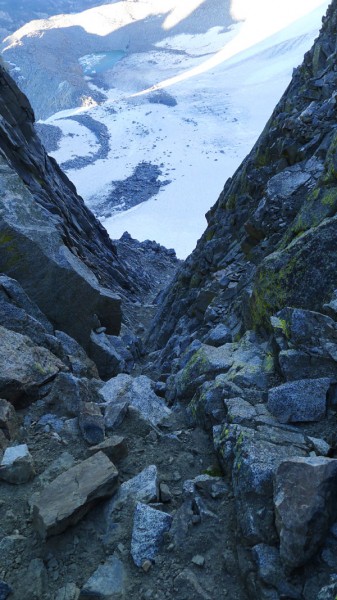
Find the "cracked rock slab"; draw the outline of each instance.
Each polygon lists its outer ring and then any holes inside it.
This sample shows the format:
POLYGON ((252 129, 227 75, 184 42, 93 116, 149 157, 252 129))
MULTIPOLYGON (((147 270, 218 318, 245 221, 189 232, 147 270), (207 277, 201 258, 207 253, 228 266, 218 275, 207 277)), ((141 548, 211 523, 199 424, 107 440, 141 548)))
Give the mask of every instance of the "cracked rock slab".
POLYGON ((40 535, 44 538, 61 533, 69 526, 77 523, 99 499, 109 497, 115 492, 118 482, 118 470, 102 451, 98 453, 69 469, 60 475, 44 488, 38 498, 33 503, 33 525, 40 535))

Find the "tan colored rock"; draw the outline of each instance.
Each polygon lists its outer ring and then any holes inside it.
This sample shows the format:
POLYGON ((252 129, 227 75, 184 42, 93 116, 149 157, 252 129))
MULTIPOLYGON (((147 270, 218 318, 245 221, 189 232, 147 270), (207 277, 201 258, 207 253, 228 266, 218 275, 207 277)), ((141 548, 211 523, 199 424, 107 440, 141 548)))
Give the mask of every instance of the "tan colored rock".
POLYGON ((35 528, 43 538, 63 532, 68 526, 76 524, 91 508, 99 499, 112 496, 118 486, 118 472, 115 466, 103 452, 99 452, 61 474, 48 485, 43 490, 33 504, 33 524, 35 528))

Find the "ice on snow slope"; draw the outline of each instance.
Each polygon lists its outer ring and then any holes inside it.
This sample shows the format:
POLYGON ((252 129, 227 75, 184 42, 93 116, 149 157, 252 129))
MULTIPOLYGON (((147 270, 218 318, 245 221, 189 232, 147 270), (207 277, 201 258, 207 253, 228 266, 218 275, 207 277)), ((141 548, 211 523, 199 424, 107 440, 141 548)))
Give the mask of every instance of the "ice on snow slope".
MULTIPOLYGON (((278 24, 273 23, 274 33, 268 37, 266 24, 260 33, 257 27, 257 15, 254 11, 247 20, 233 25, 226 31, 219 27, 213 27, 204 34, 183 34, 171 37, 168 28, 165 39, 145 51, 124 55, 111 69, 111 89, 104 91, 108 99, 100 105, 66 111, 54 115, 45 122, 61 128, 62 136, 57 150, 52 153, 59 163, 63 164, 69 176, 90 207, 101 217, 111 237, 118 238, 125 230, 140 240, 153 239, 166 246, 175 248, 178 256, 184 258, 193 250, 206 225, 204 215, 217 198, 226 179, 231 176, 254 143, 290 79, 293 68, 299 64, 317 35, 323 14, 330 2, 314 2, 318 7, 276 32, 278 24), (146 200, 128 210, 119 210, 128 205, 134 201, 146 200), (137 167, 143 163, 144 170, 137 175, 137 167)), ((98 57, 84 56, 84 63, 94 65, 98 57)))

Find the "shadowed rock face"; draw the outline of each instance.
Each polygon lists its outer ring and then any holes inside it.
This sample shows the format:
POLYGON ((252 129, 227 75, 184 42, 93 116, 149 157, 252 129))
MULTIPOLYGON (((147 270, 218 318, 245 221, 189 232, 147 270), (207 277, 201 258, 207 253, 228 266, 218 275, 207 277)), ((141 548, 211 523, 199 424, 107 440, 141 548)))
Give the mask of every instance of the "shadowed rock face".
POLYGON ((227 181, 217 202, 207 215, 208 226, 196 249, 185 263, 168 291, 150 338, 154 346, 163 347, 174 333, 189 335, 197 331, 199 339, 203 339, 209 330, 219 323, 226 325, 233 336, 240 335, 247 329, 270 330, 270 317, 286 305, 322 312, 324 304, 329 302, 337 283, 336 243, 337 177, 336 87, 337 83, 335 37, 337 22, 337 2, 333 0, 330 6, 319 37, 311 51, 306 54, 302 65, 295 70, 292 81, 273 113, 255 146, 232 178, 227 181))
POLYGON ((108 333, 118 334, 121 321, 120 297, 131 299, 142 286, 140 281, 132 282, 132 272, 127 274, 107 233, 86 207, 73 186, 54 161, 46 153, 35 133, 33 125, 34 115, 26 97, 21 93, 4 69, 0 66, 0 176, 1 182, 0 205, 0 270, 20 282, 24 289, 57 329, 64 330, 86 347, 92 329, 100 323, 106 327, 108 333))

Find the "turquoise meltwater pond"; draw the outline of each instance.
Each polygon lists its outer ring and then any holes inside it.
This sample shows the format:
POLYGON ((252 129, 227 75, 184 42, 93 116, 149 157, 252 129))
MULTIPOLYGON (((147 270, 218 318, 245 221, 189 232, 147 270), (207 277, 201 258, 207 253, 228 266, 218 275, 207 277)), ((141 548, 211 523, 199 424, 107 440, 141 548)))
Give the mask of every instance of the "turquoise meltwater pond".
POLYGON ((102 73, 112 68, 117 62, 123 58, 127 54, 122 50, 116 50, 108 52, 94 53, 84 56, 79 59, 79 62, 83 70, 84 74, 89 76, 102 73))

